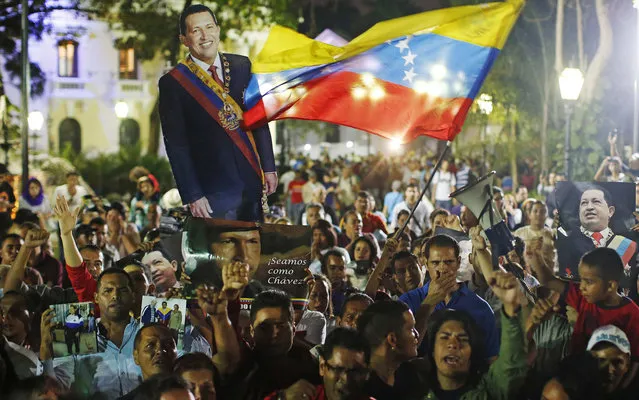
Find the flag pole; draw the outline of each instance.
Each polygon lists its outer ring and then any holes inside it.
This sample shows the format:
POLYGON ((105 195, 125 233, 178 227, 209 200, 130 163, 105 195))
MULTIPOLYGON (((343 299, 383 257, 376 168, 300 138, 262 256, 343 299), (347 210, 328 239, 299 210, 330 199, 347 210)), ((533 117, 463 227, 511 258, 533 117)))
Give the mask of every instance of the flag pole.
POLYGON ((430 186, 435 174, 439 169, 441 164, 448 153, 451 147, 452 142, 447 140, 446 146, 442 152, 435 166, 432 171, 428 180, 420 196, 415 205, 411 210, 408 218, 399 231, 394 237, 397 239, 401 236, 414 214, 417 208, 420 204, 427 191, 430 186))

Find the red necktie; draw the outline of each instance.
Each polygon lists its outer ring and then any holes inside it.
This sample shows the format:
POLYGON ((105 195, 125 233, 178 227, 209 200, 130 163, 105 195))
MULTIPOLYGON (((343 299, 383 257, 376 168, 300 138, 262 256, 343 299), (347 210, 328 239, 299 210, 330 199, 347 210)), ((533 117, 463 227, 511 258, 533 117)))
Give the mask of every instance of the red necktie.
POLYGON ((215 65, 211 65, 209 68, 210 73, 211 71, 212 76, 217 83, 223 88, 224 87, 224 83, 223 82, 219 77, 217 73, 217 68, 215 65))
POLYGON ((602 245, 601 240, 603 239, 603 235, 599 232, 595 232, 592 234, 592 238, 596 241, 596 245, 597 247, 601 247, 602 245))

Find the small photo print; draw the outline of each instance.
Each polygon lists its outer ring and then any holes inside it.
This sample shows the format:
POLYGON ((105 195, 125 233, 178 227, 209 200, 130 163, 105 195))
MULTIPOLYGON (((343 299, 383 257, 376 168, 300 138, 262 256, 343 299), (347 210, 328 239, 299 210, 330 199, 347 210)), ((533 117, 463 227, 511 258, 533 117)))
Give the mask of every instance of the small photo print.
POLYGON ((171 331, 176 344, 177 350, 184 350, 184 337, 187 308, 187 300, 183 299, 173 298, 169 299, 150 296, 144 296, 142 302, 140 317, 143 325, 154 323, 160 323, 168 327, 171 331))
POLYGON ((82 303, 72 303, 51 305, 50 308, 56 313, 53 318, 54 326, 52 329, 52 338, 53 354, 55 358, 76 355, 92 354, 98 352, 97 335, 97 323, 94 308, 94 304, 90 302, 84 302, 82 303))

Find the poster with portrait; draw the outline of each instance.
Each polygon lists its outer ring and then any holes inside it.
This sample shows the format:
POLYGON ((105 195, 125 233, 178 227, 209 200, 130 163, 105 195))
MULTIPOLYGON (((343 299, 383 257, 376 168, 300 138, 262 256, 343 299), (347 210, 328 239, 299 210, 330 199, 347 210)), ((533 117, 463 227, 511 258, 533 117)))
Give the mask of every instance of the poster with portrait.
POLYGON ((633 213, 635 209, 635 185, 631 183, 577 182, 558 182, 556 190, 556 196, 560 219, 560 225, 557 232, 557 246, 559 262, 559 275, 565 278, 575 280, 579 278, 578 265, 582 255, 598 247, 607 247, 615 249, 622 259, 625 267, 625 277, 622 287, 631 289, 632 293, 636 292, 636 285, 631 284, 637 277, 636 267, 637 239, 631 229, 635 224, 633 213))
POLYGON ((193 289, 204 283, 222 288, 222 268, 233 262, 247 263, 249 267, 249 284, 241 295, 242 309, 247 309, 254 296, 265 289, 272 288, 283 290, 291 296, 296 307, 306 303, 308 286, 305 280, 310 262, 310 256, 312 236, 310 227, 275 224, 263 224, 239 221, 193 218, 189 218, 183 231, 172 236, 162 239, 161 245, 174 255, 177 267, 187 274, 192 284, 184 297, 193 298, 193 289))
POLYGON ((184 337, 186 320, 187 300, 176 298, 163 298, 151 296, 143 296, 141 307, 140 318, 141 323, 145 325, 152 323, 160 323, 169 328, 174 339, 178 350, 184 350, 184 337))
POLYGON ((50 305, 50 309, 54 310, 52 333, 52 349, 54 358, 76 355, 92 354, 98 352, 97 335, 97 325, 94 308, 94 304, 90 302, 84 302, 80 303, 71 303, 50 305))

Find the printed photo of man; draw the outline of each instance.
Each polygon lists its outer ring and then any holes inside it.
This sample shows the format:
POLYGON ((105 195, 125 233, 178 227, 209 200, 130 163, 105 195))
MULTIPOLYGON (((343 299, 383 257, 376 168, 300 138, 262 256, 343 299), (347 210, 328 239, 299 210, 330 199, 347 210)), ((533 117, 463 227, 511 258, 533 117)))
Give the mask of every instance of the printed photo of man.
POLYGON ((616 250, 624 262, 627 277, 631 276, 631 270, 636 265, 635 257, 637 246, 636 242, 614 231, 613 217, 615 217, 618 211, 610 191, 604 186, 589 183, 578 186, 581 191, 578 207, 578 224, 573 222, 575 226, 569 227, 569 218, 564 218, 567 207, 560 207, 561 226, 558 232, 557 242, 560 270, 561 274, 566 277, 575 279, 579 277, 577 267, 582 256, 595 248, 606 247, 616 250))

